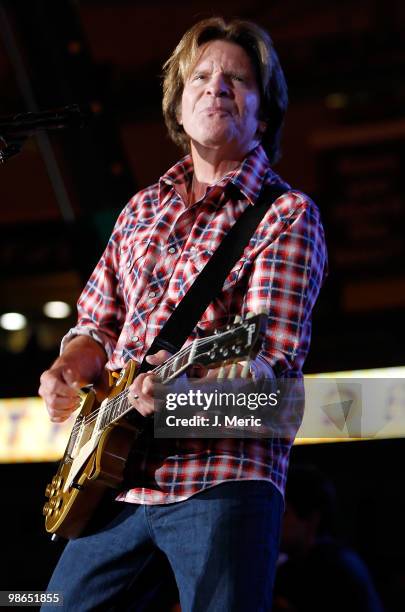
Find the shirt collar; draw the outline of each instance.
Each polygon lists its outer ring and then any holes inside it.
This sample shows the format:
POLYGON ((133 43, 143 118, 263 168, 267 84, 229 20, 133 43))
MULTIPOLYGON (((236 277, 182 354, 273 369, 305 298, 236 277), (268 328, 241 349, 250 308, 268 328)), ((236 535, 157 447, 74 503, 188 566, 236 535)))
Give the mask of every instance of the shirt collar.
MULTIPOLYGON (((277 175, 271 170, 267 156, 262 146, 258 145, 246 157, 239 167, 226 174, 217 184, 225 188, 231 183, 246 197, 251 204, 255 204, 260 193, 264 180, 271 183, 279 180, 277 175)), ((187 155, 173 166, 161 177, 159 182, 161 191, 167 190, 167 185, 176 188, 176 185, 185 184, 187 189, 193 176, 193 164, 191 155, 187 155)))
POLYGON ((235 173, 231 181, 249 201, 252 205, 256 203, 264 181, 269 173, 274 174, 271 170, 267 156, 262 146, 260 144, 250 152, 235 173))

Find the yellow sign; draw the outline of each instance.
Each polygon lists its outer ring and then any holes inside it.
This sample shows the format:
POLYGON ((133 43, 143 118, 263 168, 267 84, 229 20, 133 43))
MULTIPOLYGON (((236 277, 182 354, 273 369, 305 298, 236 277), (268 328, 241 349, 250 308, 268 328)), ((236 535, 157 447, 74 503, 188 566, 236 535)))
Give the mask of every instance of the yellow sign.
POLYGON ((62 424, 51 423, 42 398, 14 398, 12 399, 0 399, 0 462, 9 462, 54 461, 60 459, 65 449, 74 420, 73 416, 62 424))

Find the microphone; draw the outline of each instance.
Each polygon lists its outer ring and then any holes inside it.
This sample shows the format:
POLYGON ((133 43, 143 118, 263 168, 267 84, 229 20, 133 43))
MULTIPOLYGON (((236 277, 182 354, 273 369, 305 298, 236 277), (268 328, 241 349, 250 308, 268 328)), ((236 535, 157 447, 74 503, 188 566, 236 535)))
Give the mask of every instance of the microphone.
POLYGON ((53 110, 38 112, 30 112, 0 117, 0 137, 13 136, 26 136, 37 131, 59 129, 82 128, 88 121, 92 114, 88 108, 84 108, 76 104, 53 110))

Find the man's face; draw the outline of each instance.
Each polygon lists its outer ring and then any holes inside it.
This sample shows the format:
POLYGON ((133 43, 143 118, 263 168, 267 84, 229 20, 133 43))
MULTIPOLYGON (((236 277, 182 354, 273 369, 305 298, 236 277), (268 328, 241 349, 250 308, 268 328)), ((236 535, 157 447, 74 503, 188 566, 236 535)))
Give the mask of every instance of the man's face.
POLYGON ((194 147, 219 150, 227 159, 242 159, 259 141, 258 131, 265 131, 265 122, 259 122, 258 117, 260 102, 260 95, 255 73, 251 60, 243 48, 236 44, 221 40, 216 40, 202 45, 200 54, 185 84, 182 96, 181 107, 178 118, 194 147))

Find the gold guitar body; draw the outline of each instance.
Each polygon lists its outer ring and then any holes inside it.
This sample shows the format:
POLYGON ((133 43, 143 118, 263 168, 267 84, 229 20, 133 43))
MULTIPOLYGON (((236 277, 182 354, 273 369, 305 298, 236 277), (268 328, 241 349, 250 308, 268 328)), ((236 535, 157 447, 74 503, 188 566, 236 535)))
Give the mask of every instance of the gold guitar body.
MULTIPOLYGON (((91 436, 89 431, 83 433, 79 446, 73 438, 80 430, 80 423, 86 419, 94 426, 100 405, 93 390, 83 395, 80 412, 76 420, 65 454, 51 483, 47 485, 45 495, 49 498, 43 508, 45 519, 45 527, 48 532, 69 539, 77 538, 82 532, 107 489, 119 487, 123 480, 123 474, 127 458, 136 437, 137 430, 124 418, 106 427, 97 440, 96 445, 72 479, 72 469, 76 470, 75 461, 70 454, 74 447, 77 458, 91 436)), ((110 391, 107 399, 111 400, 129 386, 133 380, 136 370, 136 362, 130 362, 129 366, 121 372, 118 378, 114 378, 115 374, 110 374, 110 391)))

